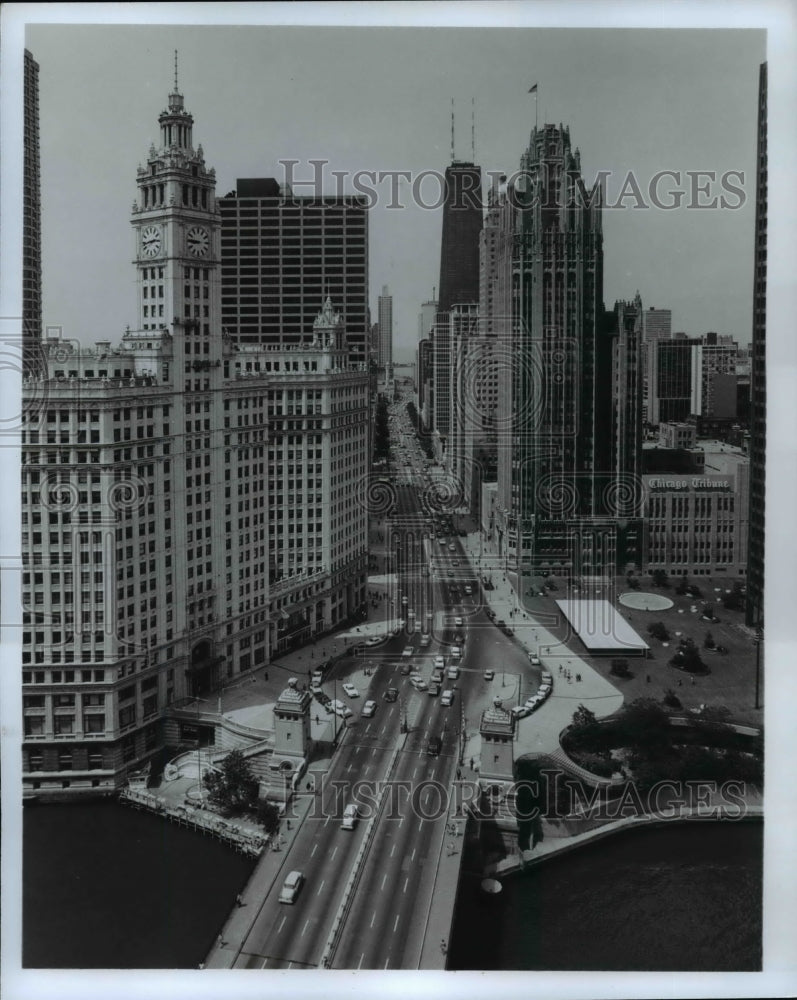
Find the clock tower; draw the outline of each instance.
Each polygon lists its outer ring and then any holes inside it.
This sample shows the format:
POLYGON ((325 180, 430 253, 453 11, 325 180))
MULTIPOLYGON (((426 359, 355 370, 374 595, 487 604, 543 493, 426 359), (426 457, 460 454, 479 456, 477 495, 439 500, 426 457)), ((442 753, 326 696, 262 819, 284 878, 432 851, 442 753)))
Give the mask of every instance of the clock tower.
POLYGON ((160 137, 159 148, 151 145, 145 166, 139 166, 137 174, 138 197, 133 207, 132 220, 136 241, 135 262, 138 280, 138 331, 169 331, 175 339, 190 338, 196 346, 189 349, 188 353, 208 356, 205 344, 211 338, 220 338, 218 267, 220 220, 215 201, 215 170, 206 168, 201 145, 195 150, 192 137, 193 117, 184 107, 184 99, 178 88, 176 52, 174 90, 168 95, 168 107, 159 115, 160 137))

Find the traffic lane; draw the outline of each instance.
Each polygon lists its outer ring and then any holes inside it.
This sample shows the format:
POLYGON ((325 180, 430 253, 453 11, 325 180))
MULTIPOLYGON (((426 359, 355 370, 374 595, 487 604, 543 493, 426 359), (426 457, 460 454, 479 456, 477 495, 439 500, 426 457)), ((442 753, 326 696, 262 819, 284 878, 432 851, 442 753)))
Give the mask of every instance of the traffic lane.
MULTIPOLYGON (((333 962, 336 968, 402 968, 407 936, 420 915, 417 910, 417 901, 422 884, 428 881, 429 865, 436 862, 436 856, 430 856, 430 848, 437 824, 446 822, 447 813, 438 789, 448 789, 456 763, 455 754, 452 750, 453 731, 446 742, 446 755, 431 759, 417 749, 403 754, 393 782, 392 797, 386 802, 377 836, 347 924, 342 946, 333 962)), ((440 713, 431 713, 437 717, 429 725, 434 729, 441 727, 440 713)))
POLYGON ((341 749, 340 765, 332 771, 332 780, 321 789, 316 806, 306 819, 282 865, 278 877, 266 898, 244 943, 236 967, 262 967, 264 960, 317 964, 355 857, 365 831, 358 826, 353 832, 340 829, 340 816, 349 799, 346 787, 354 776, 372 773, 375 781, 383 780, 393 747, 379 747, 354 744, 341 749), (302 871, 306 881, 294 905, 278 904, 279 893, 287 873, 294 869, 302 871))

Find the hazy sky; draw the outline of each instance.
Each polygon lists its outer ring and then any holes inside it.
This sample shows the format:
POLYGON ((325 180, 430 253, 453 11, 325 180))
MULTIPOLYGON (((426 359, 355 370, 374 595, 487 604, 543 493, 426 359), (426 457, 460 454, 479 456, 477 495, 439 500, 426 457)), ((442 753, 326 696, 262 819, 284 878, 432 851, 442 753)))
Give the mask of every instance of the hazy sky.
MULTIPOLYGON (((127 323, 135 324, 134 241, 128 215, 136 193, 136 168, 158 137, 157 119, 173 83, 173 49, 179 49, 180 88, 195 119, 194 139, 217 174, 217 194, 229 192, 238 177, 284 176, 279 160, 297 158, 296 177, 312 178, 311 158, 328 160, 327 188, 334 191, 332 171, 443 171, 450 159, 450 98, 457 100, 457 157, 471 159, 471 98, 476 98, 476 160, 485 170, 514 172, 534 122, 535 106, 528 87, 539 83, 539 121, 568 124, 588 183, 599 170, 609 170, 608 194, 615 201, 627 172, 633 171, 643 192, 659 170, 743 171, 747 203, 738 210, 631 208, 604 212, 606 304, 641 293, 644 304, 672 309, 674 329, 698 335, 710 329, 734 335, 744 345, 750 340, 755 132, 758 65, 766 58, 764 31, 429 28, 206 27, 30 25, 26 42, 40 65, 44 321, 79 339, 116 338, 127 323)), ((389 210, 390 184, 383 181, 370 223, 370 302, 373 313, 383 283, 394 293, 396 359, 407 358, 416 340, 419 307, 438 283, 441 212, 411 206, 410 184, 398 188, 407 208, 389 210)), ((426 184, 423 196, 432 201, 437 189, 426 184)))

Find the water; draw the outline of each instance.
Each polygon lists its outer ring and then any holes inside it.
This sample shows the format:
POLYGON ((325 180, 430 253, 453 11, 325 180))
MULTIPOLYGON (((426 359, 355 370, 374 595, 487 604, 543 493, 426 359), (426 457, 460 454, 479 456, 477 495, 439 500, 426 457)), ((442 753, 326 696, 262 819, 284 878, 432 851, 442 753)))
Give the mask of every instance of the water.
MULTIPOLYGON (((495 902, 484 902, 477 877, 463 877, 449 952, 450 969, 711 971, 756 970, 761 962, 763 823, 704 823, 622 833, 504 881, 504 890, 495 902)), ((108 801, 81 805, 29 806, 24 809, 23 964, 30 968, 194 968, 203 959, 256 862, 200 834, 108 801)))
POLYGON ((504 879, 504 891, 492 902, 480 894, 478 878, 467 877, 461 884, 449 952, 449 968, 493 970, 652 971, 753 971, 761 968, 763 833, 762 823, 702 823, 623 833, 550 861, 529 872, 504 879))
POLYGON ((23 815, 23 966, 30 968, 195 968, 204 958, 256 863, 209 837, 110 801, 71 805, 26 806, 23 815))

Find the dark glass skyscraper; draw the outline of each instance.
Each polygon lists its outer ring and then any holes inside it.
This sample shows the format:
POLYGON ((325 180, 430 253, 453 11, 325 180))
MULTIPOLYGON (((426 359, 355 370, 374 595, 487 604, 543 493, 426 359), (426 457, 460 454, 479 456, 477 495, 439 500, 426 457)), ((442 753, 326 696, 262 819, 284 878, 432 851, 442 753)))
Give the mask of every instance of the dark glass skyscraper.
POLYGON ((765 476, 766 415, 766 339, 767 165, 767 63, 760 66, 757 148, 756 208, 755 227, 753 323, 752 338, 749 531, 746 618, 748 625, 755 626, 763 624, 764 608, 765 476))
POLYGON ((455 160, 446 170, 441 249, 438 312, 448 312, 453 305, 479 302, 479 236, 482 225, 481 168, 476 165, 455 160))

